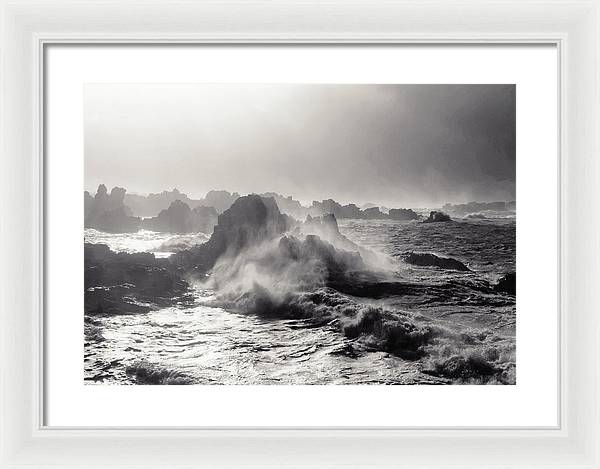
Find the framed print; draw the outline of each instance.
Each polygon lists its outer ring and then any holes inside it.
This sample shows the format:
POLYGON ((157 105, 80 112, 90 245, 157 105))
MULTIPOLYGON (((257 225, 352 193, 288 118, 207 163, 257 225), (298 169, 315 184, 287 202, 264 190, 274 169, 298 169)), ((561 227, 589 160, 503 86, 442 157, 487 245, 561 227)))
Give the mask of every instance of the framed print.
POLYGON ((49 425, 139 425, 151 403, 122 385, 193 385, 188 389, 155 388, 147 391, 151 402, 176 392, 179 407, 153 413, 156 424, 175 426, 314 426, 339 427, 359 424, 346 410, 355 401, 374 401, 372 411, 360 417, 362 426, 498 426, 541 427, 558 425, 557 295, 546 295, 548 285, 556 285, 558 262, 556 204, 539 202, 557 200, 557 153, 555 136, 557 117, 557 48, 553 45, 505 45, 486 49, 470 46, 404 45, 393 47, 343 45, 276 48, 269 46, 47 46, 44 55, 48 122, 46 154, 48 302, 47 306, 45 416, 49 425), (266 398, 277 413, 244 409, 246 398, 261 402, 266 398), (216 406, 191 405, 199 388, 216 406), (517 338, 536 337, 537 348, 517 348, 517 338), (89 400, 99 392, 116 395, 91 407, 89 400), (422 401, 433 409, 426 417, 409 404, 422 401), (458 66, 445 76, 442 67, 419 65, 452 62, 458 66), (526 216, 516 221, 517 192, 526 216), (538 190, 532 194, 525 186, 537 174, 538 190), (470 400, 472 413, 449 403, 470 400), (71 314, 62 314, 65 298, 72 298, 71 314), (533 157, 517 159, 517 145, 533 157), (109 76, 106 61, 121 63, 109 76), (543 242, 539 239, 540 216, 545 222, 543 242), (368 77, 356 65, 370 62, 368 77), (247 76, 245 63, 255 63, 255 71, 247 76), (288 400, 299 402, 293 411, 285 408, 288 400), (465 74, 474 63, 487 66, 465 74), (524 307, 539 314, 518 315, 524 307), (498 402, 493 410, 486 407, 490 398, 498 402), (341 406, 327 405, 333 395, 341 406), (168 77, 159 73, 168 61, 168 77), (81 143, 72 144, 82 127, 81 143), (446 385, 462 385, 448 393, 446 385), (71 196, 77 190, 84 202, 71 196))
POLYGON ((57 0, 43 4, 3 2, 2 116, 3 212, 1 447, 1 466, 188 467, 192 465, 265 467, 394 466, 400 455, 407 466, 523 467, 545 465, 598 467, 598 297, 600 226, 593 212, 598 195, 598 2, 409 3, 245 4, 120 2, 67 4, 57 0))

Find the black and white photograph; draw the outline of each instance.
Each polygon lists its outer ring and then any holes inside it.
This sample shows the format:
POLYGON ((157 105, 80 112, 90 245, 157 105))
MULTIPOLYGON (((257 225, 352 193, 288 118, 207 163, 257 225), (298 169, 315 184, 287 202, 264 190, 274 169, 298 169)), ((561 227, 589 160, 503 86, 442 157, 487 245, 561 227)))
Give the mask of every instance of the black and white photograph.
POLYGON ((84 382, 95 385, 516 385, 516 86, 512 84, 331 84, 89 83, 84 88, 84 331, 84 382))

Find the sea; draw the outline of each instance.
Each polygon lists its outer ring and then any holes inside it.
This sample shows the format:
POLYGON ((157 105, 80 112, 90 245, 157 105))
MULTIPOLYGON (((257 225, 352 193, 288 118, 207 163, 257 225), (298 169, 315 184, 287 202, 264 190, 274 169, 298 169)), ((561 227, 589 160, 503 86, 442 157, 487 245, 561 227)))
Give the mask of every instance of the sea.
MULTIPOLYGON (((336 324, 318 324, 306 319, 279 319, 228 309, 212 301, 217 293, 203 284, 194 285, 195 305, 174 306, 139 314, 85 317, 84 378, 88 384, 210 384, 218 385, 309 384, 323 385, 336 384, 516 384, 516 296, 489 289, 505 274, 516 270, 516 222, 514 217, 459 219, 444 223, 424 223, 416 221, 338 219, 339 231, 355 243, 382 256, 395 278, 409 286, 407 294, 370 298, 347 297, 353 302, 410 314, 415 322, 442 332, 423 346, 418 356, 404 358, 369 346, 341 333, 336 324), (469 268, 467 272, 406 264, 402 257, 409 252, 430 253, 459 260, 469 268)), ((149 252, 158 257, 167 257, 176 251, 208 240, 209 234, 180 235, 141 231, 131 234, 112 234, 85 229, 85 242, 107 244, 114 252, 149 252)))

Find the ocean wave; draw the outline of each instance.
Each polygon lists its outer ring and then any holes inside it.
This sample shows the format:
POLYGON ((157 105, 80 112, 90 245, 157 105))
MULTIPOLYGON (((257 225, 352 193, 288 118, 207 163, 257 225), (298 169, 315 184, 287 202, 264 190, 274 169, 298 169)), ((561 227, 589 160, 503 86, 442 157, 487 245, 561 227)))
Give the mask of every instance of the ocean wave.
POLYGON ((426 358, 422 372, 449 379, 462 384, 516 384, 515 345, 513 341, 503 340, 499 336, 484 334, 463 335, 451 341, 452 337, 438 338, 435 344, 428 345, 424 350, 426 358))
POLYGON ((259 315, 266 318, 309 319, 313 325, 333 327, 349 339, 355 339, 365 351, 384 351, 407 360, 421 360, 424 373, 461 383, 484 382, 502 384, 514 384, 514 343, 508 340, 503 342, 501 337, 490 331, 474 331, 457 333, 441 322, 436 322, 419 314, 356 301, 329 287, 322 287, 310 292, 274 292, 256 283, 252 288, 235 297, 225 294, 217 295, 210 303, 236 312, 259 315))
POLYGON ((182 251, 207 242, 209 238, 209 236, 203 233, 195 233, 190 235, 177 235, 170 238, 160 244, 156 249, 157 252, 163 252, 174 253, 182 251))
POLYGON ((126 374, 135 378, 138 384, 163 385, 186 385, 193 384, 193 379, 184 373, 148 362, 144 360, 139 360, 126 367, 126 374))
POLYGON ((172 254, 206 242, 210 236, 203 233, 186 234, 160 233, 147 230, 142 230, 132 233, 109 233, 100 231, 90 228, 86 228, 84 234, 84 243, 101 244, 106 244, 113 252, 122 252, 131 254, 135 253, 144 252, 152 253, 159 257, 167 257, 172 254))

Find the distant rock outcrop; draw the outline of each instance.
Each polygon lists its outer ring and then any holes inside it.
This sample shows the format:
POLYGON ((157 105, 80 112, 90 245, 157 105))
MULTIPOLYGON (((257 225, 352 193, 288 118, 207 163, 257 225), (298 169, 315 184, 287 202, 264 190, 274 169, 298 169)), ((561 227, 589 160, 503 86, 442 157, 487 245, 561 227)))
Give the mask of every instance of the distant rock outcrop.
POLYGON ((159 193, 151 193, 146 196, 135 194, 126 194, 124 203, 131 208, 133 215, 146 218, 151 217, 155 217, 163 210, 167 209, 174 201, 178 200, 185 203, 192 209, 198 206, 202 205, 202 201, 189 198, 187 195, 175 188, 171 191, 163 191, 159 193))
POLYGON ((429 266, 452 270, 463 271, 471 271, 468 267, 458 260, 451 258, 440 257, 430 253, 423 253, 409 252, 402 258, 407 263, 419 266, 429 266))
POLYGON ((140 222, 140 218, 131 216, 131 210, 124 203, 124 198, 126 193, 125 189, 118 187, 114 187, 109 195, 105 184, 100 184, 94 198, 88 192, 84 192, 84 226, 87 228, 93 228, 102 231, 115 233, 126 232, 134 232, 139 230, 140 222))
POLYGON ((217 221, 218 215, 216 209, 212 207, 199 206, 192 209, 185 203, 179 200, 175 200, 170 205, 168 209, 163 210, 155 217, 142 220, 142 227, 152 231, 178 233, 193 233, 198 232, 211 233, 217 221))
POLYGON ((212 190, 208 192, 203 200, 201 200, 202 205, 210 207, 214 207, 218 213, 222 213, 231 207, 232 205, 240 196, 237 192, 231 193, 225 190, 212 190))
POLYGON ((306 216, 310 214, 310 209, 303 206, 299 201, 294 199, 290 196, 285 197, 285 196, 272 192, 265 192, 267 193, 258 194, 262 197, 272 197, 275 201, 281 213, 289 215, 298 220, 306 219, 306 216))
POLYGON ((383 220, 387 219, 400 220, 415 220, 419 218, 418 214, 410 209, 389 209, 389 213, 382 212, 378 206, 370 206, 362 210, 354 204, 342 205, 332 199, 328 199, 320 202, 314 200, 310 209, 311 215, 317 215, 332 214, 338 219, 376 219, 383 220))
POLYGON ((238 193, 230 193, 224 190, 210 190, 203 199, 193 199, 175 188, 171 191, 163 191, 159 193, 152 193, 147 195, 127 194, 125 198, 125 203, 131 207, 133 213, 137 216, 148 218, 151 217, 157 217, 162 210, 167 210, 173 202, 178 200, 184 203, 192 210, 198 207, 214 207, 218 213, 221 213, 229 208, 234 201, 239 197, 238 193))
POLYGON ((488 211, 493 212, 497 212, 516 211, 516 201, 497 201, 495 202, 470 202, 463 204, 453 204, 447 203, 442 207, 445 211, 461 217, 465 216, 472 213, 484 212, 488 211))
POLYGON ((370 208, 378 208, 380 211, 381 212, 385 214, 389 213, 390 209, 387 207, 383 206, 379 206, 375 204, 371 203, 366 203, 360 207, 362 211, 370 208))
POLYGON ((419 215, 411 209, 405 209, 401 208, 399 209, 390 209, 388 215, 390 219, 398 220, 402 221, 407 220, 405 221, 412 220, 419 220, 419 215))
POLYGON ((443 212, 439 211, 431 211, 429 217, 422 222, 427 223, 447 222, 451 220, 450 216, 443 212))

